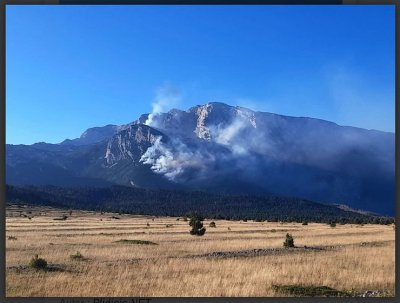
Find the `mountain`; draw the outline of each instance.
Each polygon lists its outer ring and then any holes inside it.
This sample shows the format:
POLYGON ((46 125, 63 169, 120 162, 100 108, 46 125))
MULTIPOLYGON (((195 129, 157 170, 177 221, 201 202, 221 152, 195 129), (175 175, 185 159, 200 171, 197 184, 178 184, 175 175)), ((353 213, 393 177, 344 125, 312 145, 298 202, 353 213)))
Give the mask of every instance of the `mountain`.
POLYGON ((100 142, 111 137, 117 133, 121 128, 119 126, 113 125, 107 125, 103 127, 96 127, 87 129, 80 137, 72 140, 68 139, 64 140, 61 144, 62 145, 84 145, 96 143, 100 142))
POLYGON ((185 111, 174 109, 166 113, 144 114, 131 123, 119 126, 110 125, 88 129, 79 138, 56 144, 6 145, 6 180, 8 184, 20 185, 25 184, 70 186, 81 185, 98 186, 116 184, 134 187, 194 190, 225 194, 283 195, 330 203, 344 204, 352 208, 394 216, 395 202, 394 166, 395 156, 395 135, 391 133, 339 125, 325 120, 303 117, 291 117, 270 113, 253 111, 249 109, 215 102, 193 107, 185 111))

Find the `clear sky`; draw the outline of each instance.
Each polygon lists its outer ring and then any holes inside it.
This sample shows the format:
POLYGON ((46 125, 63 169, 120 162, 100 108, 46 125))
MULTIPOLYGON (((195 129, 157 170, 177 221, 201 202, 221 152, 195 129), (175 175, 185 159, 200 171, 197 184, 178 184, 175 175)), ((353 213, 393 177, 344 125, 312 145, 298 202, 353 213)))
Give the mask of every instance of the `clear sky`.
POLYGON ((306 116, 329 120, 340 124, 394 132, 395 87, 394 82, 394 6, 115 6, 6 6, 6 142, 13 144, 29 144, 42 141, 53 143, 78 137, 86 128, 111 124, 124 124, 135 120, 140 114, 152 112, 152 103, 160 100, 164 112, 174 107, 183 109, 213 101, 243 106, 256 110, 295 116, 306 116))

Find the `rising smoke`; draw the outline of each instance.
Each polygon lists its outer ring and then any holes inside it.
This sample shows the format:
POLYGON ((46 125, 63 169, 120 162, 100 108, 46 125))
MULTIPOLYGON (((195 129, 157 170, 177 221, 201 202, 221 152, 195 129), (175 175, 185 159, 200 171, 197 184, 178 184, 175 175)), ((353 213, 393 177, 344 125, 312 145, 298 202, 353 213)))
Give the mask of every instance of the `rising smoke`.
POLYGON ((162 174, 171 181, 185 181, 197 177, 205 176, 208 169, 212 167, 216 160, 216 156, 212 153, 208 152, 205 148, 198 147, 196 148, 190 147, 179 139, 173 139, 166 143, 162 141, 162 137, 161 136, 156 139, 154 144, 143 154, 140 160, 143 164, 149 164, 151 169, 158 174, 162 174))
POLYGON ((245 137, 243 134, 251 124, 242 117, 237 115, 230 123, 207 126, 211 135, 211 142, 200 140, 190 140, 187 143, 184 139, 177 137, 173 138, 167 143, 163 142, 161 137, 157 138, 156 142, 143 154, 140 161, 145 164, 149 164, 151 169, 155 172, 163 175, 172 181, 184 181, 195 178, 202 178, 220 173, 225 173, 229 169, 237 169, 239 165, 242 169, 251 162, 249 153, 255 144, 256 136, 245 137))
MULTIPOLYGON (((338 172, 343 173, 347 171, 352 175, 367 175, 373 166, 376 171, 393 171, 394 147, 394 141, 389 144, 391 139, 381 135, 353 128, 343 128, 328 122, 309 118, 295 119, 269 114, 256 114, 251 111, 246 111, 239 108, 229 112, 229 119, 226 111, 221 115, 214 110, 212 117, 208 115, 206 123, 202 126, 210 133, 210 140, 196 139, 187 139, 193 135, 193 128, 188 129, 187 136, 175 136, 166 143, 160 139, 142 155, 141 162, 149 165, 153 171, 164 176, 173 182, 183 182, 196 179, 204 179, 231 174, 243 179, 247 179, 254 183, 261 183, 265 188, 268 176, 274 180, 290 180, 291 184, 296 184, 300 187, 300 180, 315 180, 315 176, 338 172), (371 152, 380 156, 372 156, 371 152)), ((171 134, 160 125, 160 129, 166 134, 171 134)), ((328 182, 324 182, 324 186, 333 186, 328 182)), ((200 117, 194 116, 194 121, 200 117)))
POLYGON ((156 124, 155 117, 160 114, 167 111, 169 109, 178 105, 182 101, 182 96, 180 90, 174 87, 169 84, 165 84, 156 91, 156 96, 152 104, 152 111, 145 122, 146 125, 151 126, 157 126, 156 124))

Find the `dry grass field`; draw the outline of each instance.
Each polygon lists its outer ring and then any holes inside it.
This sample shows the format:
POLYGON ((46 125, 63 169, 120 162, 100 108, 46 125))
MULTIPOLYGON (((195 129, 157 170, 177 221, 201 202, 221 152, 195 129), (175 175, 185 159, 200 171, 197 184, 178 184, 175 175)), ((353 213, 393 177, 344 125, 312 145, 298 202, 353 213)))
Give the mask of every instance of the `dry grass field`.
POLYGON ((245 297, 270 296, 287 296, 291 294, 279 292, 273 285, 285 285, 326 286, 342 291, 352 291, 360 294, 369 290, 378 291, 385 296, 393 296, 395 287, 395 253, 394 249, 395 231, 393 225, 339 225, 332 227, 326 224, 313 224, 253 222, 215 220, 216 228, 207 227, 211 220, 205 220, 206 234, 200 237, 190 235, 188 223, 181 218, 137 216, 83 211, 68 211, 42 207, 26 207, 8 206, 6 224, 6 297, 47 296, 147 296, 241 296, 245 297), (28 263, 36 254, 47 260, 49 269, 38 270, 27 267, 28 263), (292 234, 296 248, 286 249, 282 246, 286 233, 292 234), (121 240, 135 240, 150 241, 156 244, 146 244, 121 240), (83 258, 70 258, 79 251, 83 258), (69 217, 65 220, 53 220, 64 215, 69 217), (227 254, 209 254, 214 252, 227 252, 227 254), (252 249, 264 249, 253 253, 252 249))

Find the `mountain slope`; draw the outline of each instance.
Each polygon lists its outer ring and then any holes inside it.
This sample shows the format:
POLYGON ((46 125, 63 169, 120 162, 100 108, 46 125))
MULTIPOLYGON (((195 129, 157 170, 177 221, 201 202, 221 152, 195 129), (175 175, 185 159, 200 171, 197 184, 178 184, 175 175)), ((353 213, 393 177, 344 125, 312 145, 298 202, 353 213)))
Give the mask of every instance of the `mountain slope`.
POLYGON ((395 191, 394 178, 395 142, 393 133, 349 127, 318 119, 301 117, 291 117, 261 112, 214 102, 196 106, 185 111, 174 109, 166 113, 152 114, 152 125, 143 125, 149 119, 146 113, 130 124, 119 126, 109 125, 102 128, 89 129, 80 138, 56 144, 39 143, 30 146, 20 145, 6 145, 7 184, 38 184, 73 185, 80 182, 84 185, 118 184, 136 187, 199 190, 216 193, 235 194, 270 194, 291 196, 329 203, 345 204, 355 209, 361 209, 378 213, 393 215, 395 206, 394 199, 395 191), (35 171, 42 171, 35 176, 35 171))

